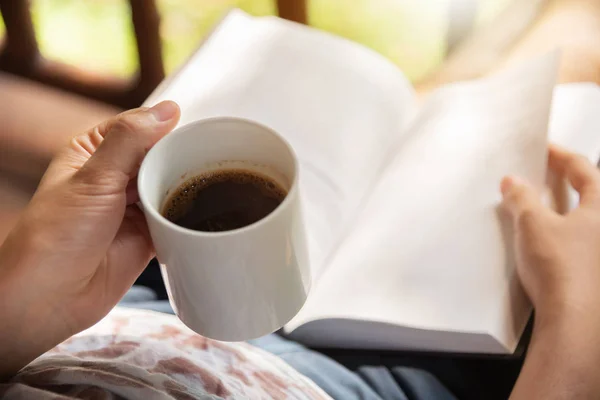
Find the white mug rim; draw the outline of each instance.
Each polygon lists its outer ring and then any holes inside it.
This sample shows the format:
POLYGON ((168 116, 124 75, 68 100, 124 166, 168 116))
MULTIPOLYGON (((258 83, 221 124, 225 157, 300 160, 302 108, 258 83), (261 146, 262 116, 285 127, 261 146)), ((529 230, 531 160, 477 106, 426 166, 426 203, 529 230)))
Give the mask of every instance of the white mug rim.
POLYGON ((226 116, 217 116, 202 119, 180 126, 159 140, 148 152, 144 158, 140 167, 137 180, 138 190, 140 201, 145 211, 162 224, 183 234, 207 238, 213 238, 229 236, 244 233, 256 229, 265 224, 267 224, 285 209, 295 196, 299 185, 299 162, 295 152, 289 142, 282 136, 273 129, 261 123, 245 118, 226 116), (267 131, 281 141, 287 149, 293 160, 294 171, 291 184, 284 199, 273 211, 263 218, 246 226, 226 231, 211 232, 199 231, 179 226, 165 218, 155 207, 151 205, 142 183, 149 164, 150 155, 158 151, 162 147, 167 146, 177 136, 188 129, 211 123, 225 121, 233 121, 253 125, 267 131))

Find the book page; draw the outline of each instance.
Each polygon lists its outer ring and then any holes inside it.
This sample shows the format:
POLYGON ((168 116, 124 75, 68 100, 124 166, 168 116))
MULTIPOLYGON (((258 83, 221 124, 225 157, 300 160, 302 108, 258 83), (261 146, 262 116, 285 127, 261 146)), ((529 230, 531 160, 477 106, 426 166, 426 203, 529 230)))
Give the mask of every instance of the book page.
POLYGON ((332 317, 373 321, 429 330, 489 333, 508 348, 515 347, 531 311, 514 273, 512 254, 497 210, 501 199, 499 184, 505 174, 519 174, 541 188, 544 184, 547 153, 547 126, 557 66, 557 54, 550 54, 517 69, 486 80, 455 84, 440 89, 425 103, 419 115, 411 125, 405 142, 395 154, 388 168, 374 188, 352 231, 315 287, 305 307, 288 328, 292 330, 307 321, 332 317))
POLYGON ((272 17, 254 18, 240 11, 232 11, 222 22, 198 51, 176 75, 168 79, 145 103, 149 106, 167 98, 178 102, 182 110, 181 124, 211 116, 236 116, 254 120, 273 128, 290 142, 300 160, 300 185, 314 277, 324 259, 341 236, 347 222, 354 217, 358 206, 380 173, 384 162, 399 139, 402 128, 415 112, 414 90, 397 68, 381 56, 359 45, 307 27, 272 17))

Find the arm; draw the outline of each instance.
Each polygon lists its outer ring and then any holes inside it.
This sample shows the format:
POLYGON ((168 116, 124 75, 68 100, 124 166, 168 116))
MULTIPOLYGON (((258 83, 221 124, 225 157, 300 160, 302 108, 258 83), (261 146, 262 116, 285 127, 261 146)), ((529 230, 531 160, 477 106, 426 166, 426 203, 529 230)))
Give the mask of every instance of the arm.
POLYGON ((536 316, 535 326, 525 363, 511 397, 513 400, 522 399, 588 399, 597 398, 600 394, 600 376, 598 369, 600 362, 600 318, 587 312, 578 312, 574 310, 560 315, 536 316))
POLYGON ((600 282, 600 172, 583 157, 552 147, 549 154, 549 168, 558 176, 567 179, 580 195, 580 206, 564 215, 559 215, 542 204, 535 190, 526 183, 515 178, 507 178, 501 183, 505 209, 513 221, 517 261, 517 269, 523 285, 536 310, 533 334, 524 365, 512 394, 512 399, 585 399, 598 398, 600 394, 600 294, 599 286, 600 282))
POLYGON ((0 171, 14 174, 37 183, 40 179, 52 158, 67 144, 70 138, 97 124, 118 114, 117 109, 36 83, 10 75, 0 73, 0 133, 0 171))
POLYGON ((424 80, 416 85, 418 94, 423 97, 443 84, 482 77, 505 70, 509 67, 558 48, 561 52, 561 62, 558 79, 559 83, 578 82, 591 82, 600 83, 600 2, 593 0, 537 0, 535 1, 514 1, 498 18, 488 25, 475 30, 472 35, 453 52, 448 57, 441 66, 424 80))
POLYGON ((48 164, 58 151, 66 146, 70 138, 97 124, 118 114, 117 109, 33 82, 0 72, 0 149, 0 244, 4 241, 10 231, 15 225, 21 213, 31 198, 48 164))

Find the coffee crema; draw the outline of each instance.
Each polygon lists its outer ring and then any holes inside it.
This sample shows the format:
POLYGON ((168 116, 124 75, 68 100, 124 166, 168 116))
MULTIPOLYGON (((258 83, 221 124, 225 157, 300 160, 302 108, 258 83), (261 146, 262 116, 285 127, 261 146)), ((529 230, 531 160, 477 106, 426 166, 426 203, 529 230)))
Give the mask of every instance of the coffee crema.
POLYGON ((224 169, 204 173, 189 179, 182 184, 167 198, 162 209, 162 215, 172 222, 182 227, 198 231, 213 232, 227 231, 244 227, 260 220, 275 210, 288 193, 276 182, 267 176, 251 171, 240 169, 224 169))

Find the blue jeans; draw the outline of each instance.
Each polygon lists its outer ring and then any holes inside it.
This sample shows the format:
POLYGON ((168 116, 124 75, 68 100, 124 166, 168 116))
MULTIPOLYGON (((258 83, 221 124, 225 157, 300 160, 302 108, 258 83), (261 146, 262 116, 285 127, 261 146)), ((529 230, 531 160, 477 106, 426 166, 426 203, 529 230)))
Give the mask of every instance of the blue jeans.
POLYGON ((308 377, 326 392, 334 399, 355 400, 379 400, 383 399, 406 400, 410 399, 419 400, 449 400, 455 398, 434 376, 425 371, 407 367, 396 367, 391 369, 381 366, 362 366, 354 373, 337 362, 324 355, 275 334, 271 334, 262 338, 250 341, 250 343, 280 357, 299 372, 308 377))
MULTIPOLYGON (((425 371, 407 367, 397 367, 390 369, 380 366, 362 366, 355 372, 351 371, 332 359, 276 334, 272 334, 249 342, 254 345, 280 357, 299 372, 313 381, 334 399, 351 400, 381 400, 385 399, 396 400, 451 400, 456 399, 434 376, 425 371)), ((134 286, 121 301, 121 306, 159 311, 173 314, 173 310, 167 301, 158 301, 153 291, 141 286, 134 286)))

